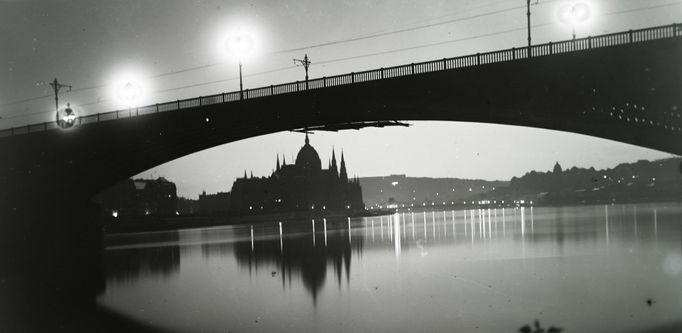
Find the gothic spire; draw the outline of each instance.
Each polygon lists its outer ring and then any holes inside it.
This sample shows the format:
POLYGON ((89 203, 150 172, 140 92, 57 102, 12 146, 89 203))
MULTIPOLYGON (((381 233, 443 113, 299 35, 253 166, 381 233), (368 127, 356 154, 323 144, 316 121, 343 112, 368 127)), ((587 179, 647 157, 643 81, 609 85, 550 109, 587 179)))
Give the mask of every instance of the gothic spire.
POLYGON ((308 132, 306 132, 305 140, 305 144, 308 145, 309 145, 309 141, 308 132))
POLYGON ((335 152, 333 148, 332 155, 332 157, 330 165, 330 168, 329 168, 334 177, 338 177, 339 173, 338 172, 337 164, 335 156, 335 152))
POLYGON ((340 169, 339 176, 342 182, 348 182, 348 178, 346 169, 344 155, 342 149, 342 153, 340 165, 340 169))
POLYGON ((276 171, 280 171, 280 167, 279 154, 277 154, 276 170, 276 171))

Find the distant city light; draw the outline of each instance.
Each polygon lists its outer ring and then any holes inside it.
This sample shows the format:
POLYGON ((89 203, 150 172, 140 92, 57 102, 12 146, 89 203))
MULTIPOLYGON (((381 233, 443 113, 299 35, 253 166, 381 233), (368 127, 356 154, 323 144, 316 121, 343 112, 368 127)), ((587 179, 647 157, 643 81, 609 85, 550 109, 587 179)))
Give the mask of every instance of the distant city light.
POLYGON ((396 181, 392 182, 391 185, 395 187, 396 186, 400 183, 396 181))

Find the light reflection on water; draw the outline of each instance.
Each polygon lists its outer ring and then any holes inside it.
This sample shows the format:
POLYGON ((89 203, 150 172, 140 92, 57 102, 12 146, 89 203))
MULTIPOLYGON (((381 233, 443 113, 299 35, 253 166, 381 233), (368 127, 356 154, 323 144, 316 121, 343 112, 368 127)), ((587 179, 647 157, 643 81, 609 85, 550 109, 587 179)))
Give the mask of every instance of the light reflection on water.
POLYGON ((635 331, 682 321, 682 206, 675 204, 503 209, 447 210, 399 213, 389 216, 354 219, 341 218, 277 223, 113 236, 109 236, 106 254, 107 290, 98 303, 137 319, 173 331, 449 331, 512 332, 538 318, 542 324, 562 327, 570 332, 594 331, 607 332, 635 331))

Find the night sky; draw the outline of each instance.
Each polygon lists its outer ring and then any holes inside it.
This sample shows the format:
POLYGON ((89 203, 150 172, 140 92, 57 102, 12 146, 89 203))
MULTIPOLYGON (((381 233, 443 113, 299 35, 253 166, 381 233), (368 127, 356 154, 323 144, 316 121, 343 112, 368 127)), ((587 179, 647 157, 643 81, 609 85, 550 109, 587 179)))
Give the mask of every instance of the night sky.
MULTIPOLYGON (((307 53, 312 61, 311 78, 525 45, 525 0, 491 0, 407 1, 403 0, 283 1, 268 0, 240 1, 184 1, 0 0, 0 129, 53 119, 54 100, 48 82, 57 77, 61 82, 72 85, 74 91, 62 94, 61 101, 71 103, 81 115, 127 107, 115 97, 118 83, 135 80, 143 93, 134 104, 146 104, 239 90, 237 59, 224 47, 227 36, 237 30, 250 32, 256 44, 251 55, 243 58, 246 89, 303 79, 304 71, 291 61, 307 53)), ((518 127, 478 124, 423 122, 404 128, 314 134, 311 138, 325 165, 333 147, 345 150, 350 174, 372 176, 396 173, 418 176, 508 179, 532 169, 549 170, 556 160, 565 166, 610 167, 622 162, 667 157, 664 153, 580 135, 518 127)), ((247 169, 257 175, 270 174, 277 153, 285 153, 288 161, 304 142, 301 133, 280 133, 217 147, 162 165, 141 175, 165 176, 178 184, 179 195, 196 197, 203 188, 209 192, 229 190, 233 180, 247 169)), ((589 22, 576 26, 577 37, 682 22, 682 0, 592 0, 589 22)), ((569 0, 540 0, 533 8, 533 42, 538 43, 571 38, 571 26, 559 22, 557 13, 569 0)))

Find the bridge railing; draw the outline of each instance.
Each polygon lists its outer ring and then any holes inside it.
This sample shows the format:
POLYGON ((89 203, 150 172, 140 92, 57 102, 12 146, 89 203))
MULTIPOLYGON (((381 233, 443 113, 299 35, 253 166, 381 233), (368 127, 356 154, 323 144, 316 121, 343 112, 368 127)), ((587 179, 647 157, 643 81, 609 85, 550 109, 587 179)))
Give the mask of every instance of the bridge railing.
MULTIPOLYGON (((187 99, 79 117, 78 124, 82 125, 161 112, 180 110, 215 104, 237 102, 245 100, 325 88, 421 74, 532 58, 583 51, 594 49, 665 39, 682 37, 682 24, 669 25, 628 31, 535 45, 530 48, 526 47, 508 49, 449 58, 338 75, 314 79, 307 81, 299 81, 239 91, 187 99)), ((44 131, 58 128, 54 121, 0 130, 1 137, 44 131)))

